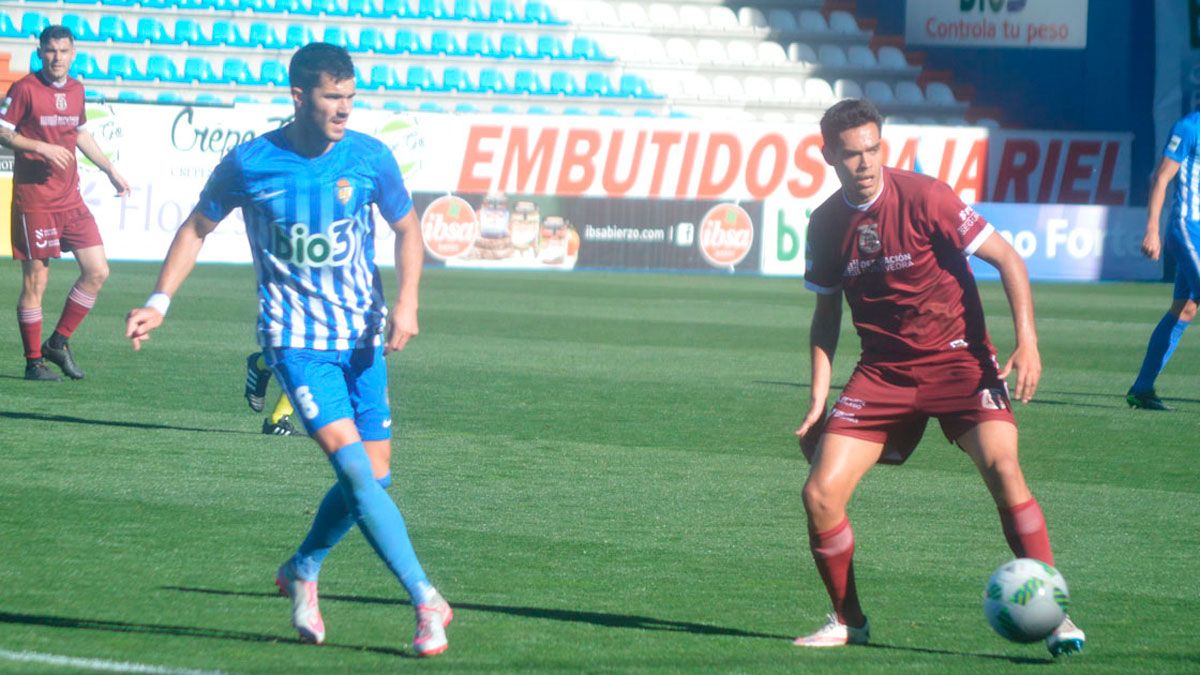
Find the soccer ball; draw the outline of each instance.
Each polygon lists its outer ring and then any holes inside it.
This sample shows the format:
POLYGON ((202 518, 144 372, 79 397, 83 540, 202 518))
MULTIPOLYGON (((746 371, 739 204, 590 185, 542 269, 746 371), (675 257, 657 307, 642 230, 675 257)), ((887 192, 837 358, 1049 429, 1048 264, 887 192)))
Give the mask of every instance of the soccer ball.
POLYGON ((991 575, 984 593, 983 608, 988 622, 999 635, 1014 642, 1027 643, 1038 641, 1050 635, 1064 620, 1069 604, 1068 587, 1062 575, 1052 566, 1040 561, 1028 558, 1020 558, 1004 564, 991 575))

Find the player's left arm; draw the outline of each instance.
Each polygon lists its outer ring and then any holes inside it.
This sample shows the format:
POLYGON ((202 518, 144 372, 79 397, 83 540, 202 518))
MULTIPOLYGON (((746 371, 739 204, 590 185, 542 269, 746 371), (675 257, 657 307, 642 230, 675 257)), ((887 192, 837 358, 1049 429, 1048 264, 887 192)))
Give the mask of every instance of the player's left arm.
POLYGON ((1026 267, 1020 256, 1012 246, 996 232, 992 231, 985 241, 974 251, 975 255, 992 265, 998 270, 1013 316, 1016 340, 1016 347, 1004 366, 1000 375, 1003 379, 1015 368, 1017 376, 1014 397, 1024 403, 1032 399, 1040 379, 1042 368, 1038 348, 1031 288, 1026 267))
POLYGON ((131 191, 130 185, 117 171, 110 159, 105 155, 92 135, 84 128, 78 129, 77 144, 80 151, 94 164, 106 174, 117 193, 117 196, 128 196, 131 191))
POLYGON ((395 251, 395 266, 399 288, 398 295, 388 319, 386 333, 385 354, 403 349, 409 340, 418 334, 419 330, 417 314, 420 278, 424 261, 424 249, 420 225, 414 207, 405 216, 389 224, 396 236, 395 251))

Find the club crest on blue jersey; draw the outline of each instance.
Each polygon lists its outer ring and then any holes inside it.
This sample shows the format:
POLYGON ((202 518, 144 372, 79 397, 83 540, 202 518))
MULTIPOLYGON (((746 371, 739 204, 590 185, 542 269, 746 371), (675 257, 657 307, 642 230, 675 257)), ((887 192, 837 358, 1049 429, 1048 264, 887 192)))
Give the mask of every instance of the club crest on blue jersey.
POLYGON ((339 178, 336 183, 337 188, 336 192, 336 196, 339 202, 344 205, 348 203, 353 196, 354 188, 352 184, 345 178, 339 178))

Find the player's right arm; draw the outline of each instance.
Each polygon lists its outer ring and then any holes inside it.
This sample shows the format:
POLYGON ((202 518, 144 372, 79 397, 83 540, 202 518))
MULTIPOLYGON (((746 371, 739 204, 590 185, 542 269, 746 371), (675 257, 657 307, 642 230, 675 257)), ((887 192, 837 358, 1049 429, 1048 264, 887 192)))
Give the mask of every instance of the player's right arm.
POLYGON ((1180 163, 1169 157, 1164 156, 1153 174, 1148 204, 1148 209, 1145 233, 1141 246, 1141 250, 1145 256, 1151 260, 1158 260, 1161 253, 1160 222, 1162 209, 1169 185, 1179 171, 1180 163))
MULTIPOLYGON (((218 223, 201 214, 198 209, 193 211, 176 233, 168 252, 155 287, 154 295, 163 294, 169 301, 193 269, 205 239, 216 227, 218 223)), ((128 313, 126 324, 126 337, 130 339, 134 350, 140 350, 141 342, 148 339, 150 331, 162 324, 164 317, 163 311, 153 306, 136 307, 128 313)))
POLYGON ((838 290, 831 293, 818 293, 810 328, 811 384, 810 405, 805 417, 800 426, 795 432, 796 436, 803 438, 824 413, 831 384, 832 365, 838 342, 842 315, 842 291, 838 290))

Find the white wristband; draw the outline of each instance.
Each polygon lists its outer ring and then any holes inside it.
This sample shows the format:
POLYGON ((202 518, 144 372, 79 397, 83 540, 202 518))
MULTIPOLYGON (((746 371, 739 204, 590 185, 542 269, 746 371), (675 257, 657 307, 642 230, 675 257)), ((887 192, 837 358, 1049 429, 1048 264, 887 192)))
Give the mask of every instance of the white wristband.
POLYGON ((151 294, 145 304, 145 307, 156 309, 161 314, 165 317, 171 302, 171 298, 167 294, 160 292, 156 292, 151 294))

